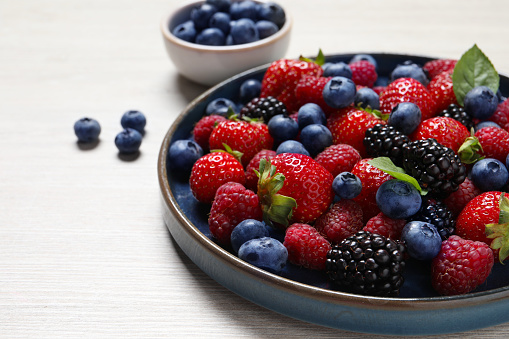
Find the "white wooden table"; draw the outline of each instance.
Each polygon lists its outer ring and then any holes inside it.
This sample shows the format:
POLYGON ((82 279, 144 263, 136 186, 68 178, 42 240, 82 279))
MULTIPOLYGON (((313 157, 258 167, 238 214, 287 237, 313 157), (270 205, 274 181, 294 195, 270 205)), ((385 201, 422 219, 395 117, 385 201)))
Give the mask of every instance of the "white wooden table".
MULTIPOLYGON (((34 1, 0 0, 0 338, 149 337, 243 337, 247 338, 306 337, 373 337, 319 326, 287 318, 246 301, 222 287, 199 270, 183 253, 172 239, 163 221, 156 171, 157 154, 164 135, 175 118, 188 103, 206 89, 180 77, 166 55, 159 30, 161 17, 181 2, 173 0, 87 0, 46 0, 34 1), (140 155, 135 159, 121 159, 112 140, 120 130, 120 116, 129 109, 138 109, 146 114, 148 121, 140 155), (95 148, 85 151, 78 147, 73 131, 73 123, 83 115, 97 118, 102 126, 101 140, 95 148)), ((509 1, 337 1, 281 0, 293 13, 295 24, 288 57, 316 54, 320 47, 327 54, 365 52, 391 52, 457 58, 475 43, 488 55, 499 72, 509 73, 508 23, 509 1)), ((444 337, 506 338, 509 334, 509 322, 494 327, 444 337)))

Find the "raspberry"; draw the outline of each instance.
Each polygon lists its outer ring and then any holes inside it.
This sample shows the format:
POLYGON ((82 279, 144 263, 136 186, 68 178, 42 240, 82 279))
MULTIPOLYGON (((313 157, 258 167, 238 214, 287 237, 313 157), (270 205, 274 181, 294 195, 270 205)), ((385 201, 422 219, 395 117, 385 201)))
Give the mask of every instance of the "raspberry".
POLYGON ((193 132, 193 136, 195 141, 205 150, 209 150, 209 138, 212 131, 219 122, 227 120, 225 117, 218 115, 212 114, 214 115, 209 115, 202 118, 198 121, 194 127, 193 132))
POLYGON ((283 245, 288 249, 288 260, 293 264, 307 268, 317 270, 324 270, 327 253, 331 248, 330 243, 314 228, 308 224, 294 223, 287 229, 283 245))
POLYGON ((444 203, 447 205, 448 209, 452 212, 454 217, 457 217, 470 200, 471 200, 481 193, 481 192, 473 183, 467 176, 463 183, 459 187, 457 191, 451 193, 448 197, 444 199, 444 203))
POLYGON ((432 260, 432 285, 435 290, 443 295, 454 295, 465 294, 473 291, 476 287, 485 282, 492 269, 494 262, 493 252, 486 243, 477 241, 467 240, 455 235, 442 242, 440 253, 432 260))
POLYGON ((315 157, 315 161, 322 165, 326 169, 335 177, 339 174, 343 172, 350 172, 357 162, 361 160, 361 157, 358 151, 353 147, 347 144, 338 144, 330 146, 320 153, 315 157))
POLYGON ((328 211, 318 218, 315 224, 315 228, 328 240, 332 243, 338 243, 360 230, 363 226, 363 217, 362 208, 355 202, 351 200, 341 200, 334 204, 328 211))
POLYGON ((400 239, 402 230, 407 222, 403 219, 393 219, 388 217, 381 212, 375 216, 370 218, 362 230, 382 235, 389 239, 398 240, 400 239))
POLYGON ((352 80, 356 85, 369 87, 373 87, 378 77, 377 73, 376 68, 373 64, 368 61, 364 60, 359 60, 361 61, 356 61, 349 64, 352 71, 352 80))

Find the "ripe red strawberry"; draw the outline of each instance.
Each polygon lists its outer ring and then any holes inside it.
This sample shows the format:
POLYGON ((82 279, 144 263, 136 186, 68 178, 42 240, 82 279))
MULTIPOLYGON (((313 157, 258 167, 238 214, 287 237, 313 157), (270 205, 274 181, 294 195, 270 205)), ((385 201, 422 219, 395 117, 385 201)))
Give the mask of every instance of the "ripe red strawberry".
POLYGON ((297 99, 295 93, 295 88, 302 77, 306 75, 310 75, 318 77, 322 75, 323 71, 320 65, 314 62, 304 60, 280 59, 272 63, 266 71, 262 80, 261 97, 265 97, 272 96, 284 103, 288 111, 291 112, 298 110, 297 99))
POLYGON ((411 102, 415 104, 420 108, 422 116, 421 121, 428 119, 436 115, 435 104, 433 99, 426 87, 416 80, 409 78, 399 78, 388 85, 385 90, 380 96, 380 109, 383 114, 390 114, 393 108, 400 102, 411 102))
POLYGON ((255 172, 255 170, 258 171, 259 169, 261 159, 265 159, 269 160, 273 158, 276 154, 276 152, 272 150, 262 150, 256 154, 252 159, 247 166, 245 171, 246 177, 246 188, 247 188, 257 193, 257 187, 259 178, 255 172))
POLYGON ((363 158, 367 156, 367 153, 363 141, 367 129, 377 124, 386 124, 386 122, 372 114, 356 108, 350 107, 338 111, 330 116, 327 121, 327 126, 331 133, 333 138, 333 144, 347 144, 353 146, 360 154, 363 158))
POLYGON ((467 176, 461 185, 460 183, 458 190, 452 193, 447 197, 443 200, 447 207, 452 213, 454 217, 457 217, 469 201, 478 195, 482 193, 473 183, 467 176))
POLYGON ((482 147, 482 151, 481 154, 488 158, 494 158, 504 163, 506 158, 507 154, 509 154, 509 132, 501 128, 497 127, 484 127, 477 131, 474 135, 479 141, 482 147))
POLYGON ((220 122, 227 120, 225 117, 218 115, 208 115, 200 119, 196 124, 193 129, 193 135, 194 139, 205 151, 209 150, 209 138, 212 131, 216 126, 220 122))
POLYGON ((230 181, 237 182, 241 184, 245 184, 245 175, 243 166, 233 155, 226 152, 219 151, 206 154, 196 161, 192 169, 189 181, 192 194, 199 201, 205 203, 212 203, 217 189, 223 184, 230 181))
POLYGON ((225 149, 225 144, 235 151, 242 153, 241 161, 243 166, 247 166, 251 159, 260 151, 264 149, 271 149, 274 141, 268 130, 268 125, 258 122, 252 122, 232 120, 228 120, 219 123, 216 128, 213 129, 209 139, 209 145, 210 149, 225 149))
POLYGON ((437 59, 426 62, 423 66, 423 69, 428 72, 430 80, 431 79, 432 79, 439 74, 446 71, 453 71, 455 66, 457 62, 457 60, 453 59, 437 59))
POLYGON ((315 157, 315 161, 322 165, 326 169, 335 177, 339 174, 343 172, 350 172, 356 163, 361 160, 361 156, 357 150, 353 146, 345 144, 336 144, 328 147, 320 153, 315 157))
POLYGON ((371 63, 365 60, 362 60, 349 63, 349 66, 352 72, 352 76, 351 80, 357 85, 360 86, 373 87, 378 77, 378 75, 375 66, 371 63))
POLYGON ((359 161, 353 168, 351 172, 361 179, 362 187, 361 193, 356 197, 353 200, 359 204, 363 211, 364 221, 366 222, 371 218, 381 212, 376 203, 376 193, 381 184, 386 181, 394 178, 385 172, 369 164, 368 162, 371 158, 366 158, 359 161))
POLYGON ((262 212, 259 203, 258 196, 252 191, 247 189, 241 184, 233 182, 229 182, 222 185, 217 189, 215 197, 213 201, 208 220, 209 228, 211 233, 218 242, 223 245, 229 245, 232 231, 241 221, 248 219, 262 220, 262 212))
POLYGON ((458 295, 468 293, 472 291, 478 286, 484 283, 488 277, 494 264, 494 258, 493 253, 487 244, 477 241, 463 239, 457 235, 453 235, 443 242, 440 252, 432 261, 432 285, 434 289, 442 295, 458 295))
POLYGON ((453 88, 452 75, 452 71, 445 71, 435 76, 429 83, 427 87, 436 105, 436 111, 440 112, 448 108, 449 104, 458 104, 453 88))
POLYGON ((403 219, 392 219, 380 212, 374 217, 370 218, 362 230, 381 235, 387 238, 395 240, 400 240, 402 230, 407 222, 403 219))
POLYGON ((503 102, 499 104, 495 112, 488 120, 496 123, 501 127, 506 130, 509 131, 509 100, 504 100, 503 102))
POLYGON ((361 230, 364 225, 362 209, 357 203, 352 200, 341 200, 336 203, 326 212, 317 219, 314 226, 330 243, 335 244, 339 243, 343 240, 361 230))
POLYGON ((314 228, 309 225, 301 223, 294 223, 287 229, 283 245, 288 249, 288 260, 292 263, 296 265, 315 270, 324 270, 325 268, 326 256, 331 247, 330 243, 314 228))
POLYGON ((264 219, 268 224, 272 221, 285 227, 290 223, 312 223, 329 208, 335 195, 332 186, 333 177, 328 171, 310 157, 302 154, 286 153, 281 153, 272 158, 270 162, 262 160, 260 167, 260 180, 258 184, 258 193, 264 214, 264 219))
POLYGON ((326 115, 327 117, 336 110, 325 103, 325 101, 323 98, 323 90, 325 86, 330 80, 333 77, 317 77, 314 75, 306 75, 301 78, 297 85, 295 89, 295 95, 297 100, 296 107, 300 107, 307 103, 314 103, 320 106, 326 115))
POLYGON ((452 149, 456 153, 467 137, 468 138, 471 134, 465 126, 458 121, 448 117, 439 116, 423 120, 410 137, 413 140, 424 140, 430 138, 434 138, 441 144, 452 149))

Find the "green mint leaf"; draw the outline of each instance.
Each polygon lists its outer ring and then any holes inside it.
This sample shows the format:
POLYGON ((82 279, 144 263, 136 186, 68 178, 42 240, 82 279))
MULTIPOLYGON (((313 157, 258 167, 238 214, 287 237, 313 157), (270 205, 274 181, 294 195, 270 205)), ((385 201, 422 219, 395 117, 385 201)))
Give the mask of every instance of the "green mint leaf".
POLYGON ((455 66, 452 77, 453 83, 453 89, 459 104, 463 107, 465 95, 472 89, 479 86, 487 86, 495 93, 497 92, 499 85, 500 77, 493 65, 486 55, 479 49, 477 45, 475 45, 464 53, 455 66))
POLYGON ((411 184, 419 191, 421 195, 426 195, 428 192, 420 187, 416 179, 409 175, 405 173, 404 169, 398 167, 394 164, 390 158, 386 157, 378 157, 368 161, 369 164, 391 175, 395 178, 407 182, 411 184))

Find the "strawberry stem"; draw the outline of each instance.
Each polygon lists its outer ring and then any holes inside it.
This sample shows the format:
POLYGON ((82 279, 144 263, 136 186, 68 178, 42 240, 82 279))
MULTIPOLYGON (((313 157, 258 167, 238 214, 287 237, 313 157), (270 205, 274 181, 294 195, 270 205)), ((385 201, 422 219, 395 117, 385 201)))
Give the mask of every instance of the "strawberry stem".
POLYGON ((223 144, 224 149, 214 149, 209 152, 225 152, 230 154, 235 157, 235 159, 241 163, 241 159, 243 155, 243 153, 242 152, 233 150, 231 147, 224 143, 223 144))
POLYGON ((500 212, 499 219, 498 223, 487 224, 485 230, 487 238, 494 239, 489 246, 494 250, 499 250, 499 261, 502 263, 509 255, 509 199, 502 192, 499 202, 500 212))
POLYGON ((468 164, 472 164, 484 158, 484 156, 481 156, 482 152, 483 152, 481 143, 479 142, 478 138, 474 136, 474 132, 473 127, 471 131, 471 136, 465 139, 465 140, 458 150, 458 155, 463 163, 468 164))

